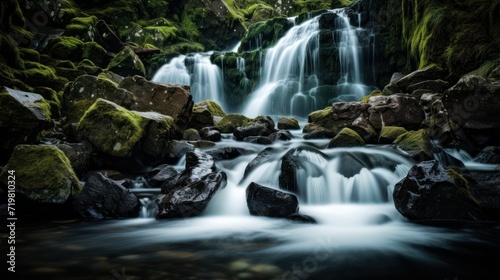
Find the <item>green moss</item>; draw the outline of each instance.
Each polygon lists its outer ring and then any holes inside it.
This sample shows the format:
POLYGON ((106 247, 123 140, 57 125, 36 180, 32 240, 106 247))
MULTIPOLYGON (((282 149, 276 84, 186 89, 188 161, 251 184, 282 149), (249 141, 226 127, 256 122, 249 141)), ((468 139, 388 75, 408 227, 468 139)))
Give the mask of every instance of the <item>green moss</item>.
POLYGON ((111 71, 125 77, 125 76, 129 76, 138 75, 145 76, 145 69, 144 65, 138 56, 134 52, 131 47, 125 47, 121 52, 117 54, 109 64, 107 70, 111 71))
POLYGON ((56 90, 62 89, 68 80, 57 77, 55 70, 51 67, 35 62, 26 61, 25 64, 26 70, 22 73, 25 80, 29 85, 34 86, 45 86, 50 87, 56 90))
POLYGON ((76 17, 71 19, 70 23, 66 26, 64 35, 68 36, 74 36, 86 40, 84 41, 91 40, 95 31, 95 26, 98 20, 96 16, 90 16, 86 17, 76 17))
POLYGON ((216 124, 217 128, 219 129, 221 133, 233 133, 233 132, 237 127, 241 127, 246 125, 252 122, 252 119, 248 118, 243 115, 239 114, 228 114, 224 116, 220 122, 216 124))
POLYGON ((59 67, 71 69, 76 69, 75 64, 72 62, 68 60, 59 60, 57 61, 56 61, 54 66, 59 67))
POLYGON ((193 109, 194 110, 196 110, 196 108, 206 108, 212 115, 213 116, 223 117, 227 115, 226 114, 220 106, 219 104, 212 100, 207 100, 194 104, 193 109))
POLYGON ((379 142, 387 143, 391 143, 395 140, 401 135, 408 132, 405 128, 401 127, 389 126, 383 126, 380 132, 379 138, 379 142))
POLYGON ((368 103, 368 102, 370 98, 371 97, 376 96, 380 96, 384 95, 383 93, 377 90, 372 91, 369 95, 368 95, 360 99, 362 100, 359 100, 363 103, 368 103))
POLYGON ((275 18, 264 22, 260 22, 250 25, 247 34, 242 40, 241 43, 241 48, 244 50, 252 50, 258 48, 268 48, 273 46, 293 25, 287 18, 275 18))
POLYGON ((18 48, 20 56, 22 59, 35 62, 40 62, 40 55, 38 51, 34 49, 26 48, 18 48))
POLYGON ((81 191, 82 187, 77 177, 72 168, 69 160, 61 150, 54 146, 36 146, 20 145, 16 147, 7 164, 3 169, 0 176, 4 182, 7 182, 8 170, 15 170, 16 184, 16 192, 21 193, 28 198, 34 201, 45 203, 57 203, 61 204, 65 202, 69 199, 75 199, 81 191))
POLYGON ((308 121, 309 123, 318 122, 324 122, 326 118, 327 119, 332 117, 331 116, 333 115, 333 108, 330 106, 322 110, 315 111, 309 114, 308 117, 308 121))
POLYGON ((102 46, 95 42, 85 42, 84 45, 82 54, 81 58, 90 60, 100 67, 104 67, 107 65, 105 65, 109 60, 108 56, 109 57, 107 52, 102 46))
POLYGON ((328 145, 329 148, 338 147, 347 147, 364 146, 365 142, 359 134, 353 130, 349 128, 345 127, 332 139, 328 145))
POLYGON ((77 62, 81 61, 84 48, 84 43, 80 40, 74 37, 66 36, 62 36, 58 37, 55 37, 50 40, 46 48, 51 56, 58 59, 65 59, 77 62))
POLYGON ((454 183, 460 190, 463 193, 470 199, 475 203, 479 206, 480 204, 476 197, 473 196, 470 192, 468 187, 469 183, 465 177, 459 171, 454 169, 455 168, 448 168, 447 171, 448 174, 453 181, 454 183))
POLYGON ((127 157, 131 156, 134 149, 143 136, 144 130, 147 120, 138 114, 133 112, 113 103, 99 98, 86 112, 79 122, 78 129, 82 134, 87 139, 100 151, 113 156, 122 157, 127 157))
POLYGON ((420 161, 433 159, 433 147, 429 137, 426 133, 424 129, 421 129, 417 131, 410 131, 403 134, 398 137, 393 143, 397 145, 400 149, 406 152, 413 158, 420 160, 420 161))

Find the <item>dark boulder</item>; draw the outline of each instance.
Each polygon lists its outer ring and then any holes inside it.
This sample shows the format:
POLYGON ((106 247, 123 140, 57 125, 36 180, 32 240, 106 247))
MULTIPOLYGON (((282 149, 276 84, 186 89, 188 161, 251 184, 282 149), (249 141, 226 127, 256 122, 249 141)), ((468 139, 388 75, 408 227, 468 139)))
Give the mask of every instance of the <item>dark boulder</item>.
POLYGON ((449 173, 442 164, 435 160, 420 163, 412 167, 407 176, 395 185, 393 196, 396 209, 404 216, 411 220, 460 220, 481 221, 487 218, 481 209, 477 200, 469 191, 462 178, 458 175, 450 176, 449 173))
POLYGON ((400 95, 380 96, 374 96, 369 99, 368 104, 371 106, 368 110, 369 116, 368 118, 370 123, 376 130, 380 130, 384 126, 399 126, 409 130, 418 129, 425 118, 424 112, 417 99, 411 96, 398 94, 400 95))
POLYGON ((198 131, 201 138, 201 139, 210 141, 214 142, 218 142, 221 141, 222 137, 220 131, 215 127, 204 127, 198 131))
POLYGON ((149 186, 157 188, 159 187, 167 181, 172 179, 176 177, 178 173, 175 169, 175 168, 167 164, 163 164, 161 165, 156 167, 151 170, 146 174, 146 178, 149 186))
POLYGON ((496 172, 492 172, 470 171, 470 172, 463 174, 468 183, 470 193, 476 197, 483 210, 488 216, 488 220, 493 221, 500 221, 500 173, 498 168, 496 172))
POLYGON ((246 189, 246 196, 247 204, 250 214, 257 216, 280 217, 287 217, 294 214, 297 214, 299 209, 298 200, 296 196, 292 194, 283 192, 278 190, 266 187, 252 182, 246 189))
POLYGON ((265 117, 263 116, 259 116, 254 119, 248 124, 241 127, 237 127, 233 133, 237 140, 242 140, 247 137, 252 136, 268 136, 274 132, 275 132, 275 125, 273 120, 269 116, 265 117))
POLYGON ((249 163, 245 169, 244 176, 245 177, 253 171, 262 164, 272 159, 273 155, 277 152, 276 148, 269 147, 258 153, 256 157, 249 163))
POLYGON ((500 147, 489 146, 485 148, 475 157, 475 161, 482 163, 489 164, 500 164, 500 147))
POLYGON ((244 142, 248 142, 250 143, 264 145, 268 145, 272 144, 273 140, 269 137, 263 136, 248 136, 243 139, 244 142))
POLYGON ((98 172, 90 172, 85 179, 85 185, 73 205, 75 209, 82 217, 90 219, 116 218, 121 217, 135 217, 139 215, 141 205, 139 199, 133 194, 122 186, 98 172))
POLYGON ((220 148, 213 150, 207 151, 207 155, 208 154, 215 160, 222 160, 233 159, 239 157, 239 156, 251 153, 251 152, 242 148, 232 147, 222 147, 224 148, 220 148))

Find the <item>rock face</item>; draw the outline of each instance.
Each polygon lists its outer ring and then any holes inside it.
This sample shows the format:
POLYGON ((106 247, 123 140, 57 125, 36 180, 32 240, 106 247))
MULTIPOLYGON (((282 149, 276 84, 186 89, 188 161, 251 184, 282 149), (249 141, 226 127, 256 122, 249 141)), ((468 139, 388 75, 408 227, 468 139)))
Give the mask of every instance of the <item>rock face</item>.
POLYGON ((425 118, 424 112, 417 99, 413 97, 404 95, 392 95, 388 96, 375 96, 369 99, 368 104, 371 106, 368 110, 369 114, 369 120, 372 126, 377 130, 381 129, 383 125, 390 126, 399 126, 409 130, 414 129, 418 129, 425 118))
POLYGON ((98 172, 90 172, 85 179, 85 184, 80 194, 77 198, 73 205, 75 210, 83 217, 89 219, 117 218, 120 217, 134 217, 139 215, 141 204, 138 198, 133 194, 122 186, 98 172))
POLYGON ((452 178, 444 167, 436 160, 422 162, 412 167, 405 178, 395 185, 393 194, 394 202, 397 210, 404 216, 411 220, 469 220, 476 221, 485 220, 486 216, 480 208, 478 201, 472 196, 467 187, 458 177, 452 178))
POLYGON ((223 172, 215 172, 215 164, 211 156, 197 149, 186 154, 186 169, 182 172, 174 179, 165 182, 162 186, 162 192, 166 195, 160 200, 157 216, 158 219, 165 218, 179 218, 195 216, 201 214, 216 191, 220 188, 225 188, 227 181, 227 175, 223 172))
POLYGON ((145 68, 143 63, 138 56, 134 53, 133 49, 129 47, 126 47, 118 53, 111 61, 108 66, 108 69, 113 72, 125 77, 130 76, 138 75, 145 76, 146 74, 145 68))
POLYGON ((9 175, 8 170, 15 170, 16 192, 22 195, 31 201, 46 204, 63 204, 70 199, 75 199, 81 191, 82 187, 72 168, 69 160, 61 150, 54 146, 42 145, 38 146, 32 145, 17 145, 7 164, 3 169, 0 176, 3 182, 12 181, 7 178, 9 175))
POLYGON ((176 120, 176 124, 180 130, 184 130, 191 116, 193 105, 192 97, 189 92, 189 86, 181 85, 167 85, 148 81, 144 78, 139 76, 125 78, 120 84, 119 87, 125 89, 133 93, 136 98, 136 102, 131 107, 132 110, 147 112, 151 111, 170 116, 176 120))
POLYGON ((252 182, 246 189, 246 196, 247 204, 250 214, 257 216, 278 217, 282 218, 297 214, 299 209, 297 196, 260 185, 252 182))
POLYGON ((0 142, 0 148, 8 149, 12 149, 18 144, 31 142, 35 141, 38 135, 44 128, 49 128, 51 116, 50 109, 50 105, 45 101, 41 95, 33 93, 4 88, 0 86, 0 133, 2 136, 0 142))

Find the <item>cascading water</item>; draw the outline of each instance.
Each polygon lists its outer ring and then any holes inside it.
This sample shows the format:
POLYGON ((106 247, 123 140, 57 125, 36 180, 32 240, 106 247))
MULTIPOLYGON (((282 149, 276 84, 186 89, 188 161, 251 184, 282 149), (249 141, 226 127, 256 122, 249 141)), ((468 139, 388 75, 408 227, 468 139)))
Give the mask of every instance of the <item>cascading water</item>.
POLYGON ((172 59, 169 63, 162 66, 155 74, 152 81, 164 83, 169 83, 186 84, 191 86, 191 94, 193 97, 194 102, 200 102, 206 100, 214 100, 224 109, 224 103, 222 99, 224 89, 223 84, 223 75, 221 70, 218 66, 211 63, 210 58, 211 53, 197 53, 189 56, 181 55, 172 59))
MULTIPOLYGON (((328 105, 318 101, 317 92, 320 82, 318 78, 321 63, 320 58, 320 36, 325 36, 320 34, 320 15, 292 28, 277 42, 275 46, 267 50, 264 60, 263 71, 259 87, 252 94, 243 114, 249 116, 254 116, 262 114, 306 116, 312 111, 328 105)), ((332 32, 333 39, 338 55, 338 73, 339 78, 334 88, 330 93, 330 99, 346 101, 358 100, 367 94, 369 90, 363 83, 363 77, 362 48, 359 44, 358 33, 366 33, 361 27, 356 28, 351 26, 349 17, 343 8, 328 12, 336 14, 335 26, 332 32)))

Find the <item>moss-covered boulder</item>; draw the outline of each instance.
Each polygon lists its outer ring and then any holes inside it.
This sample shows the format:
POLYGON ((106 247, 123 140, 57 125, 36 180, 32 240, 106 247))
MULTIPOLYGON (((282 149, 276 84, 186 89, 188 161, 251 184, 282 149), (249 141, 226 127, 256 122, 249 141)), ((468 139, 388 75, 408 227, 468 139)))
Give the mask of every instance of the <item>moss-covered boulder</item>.
POLYGON ((402 127, 392 126, 384 126, 381 130, 379 136, 378 142, 381 144, 388 144, 392 143, 401 135, 409 131, 402 127))
POLYGON ((348 147, 363 146, 365 145, 365 141, 363 139, 358 133, 353 130, 349 128, 344 128, 329 142, 328 146, 329 148, 340 147, 348 147))
POLYGON ((81 119, 78 126, 78 132, 98 150, 106 154, 117 157, 130 157, 143 136, 147 120, 137 113, 130 111, 112 102, 102 99, 98 99, 87 111, 81 119))
POLYGON ((175 121, 172 117, 153 112, 139 112, 133 111, 145 119, 146 123, 147 123, 144 130, 144 135, 140 143, 140 151, 153 159, 163 160, 169 152, 168 145, 172 139, 179 139, 181 133, 176 126, 175 121))
POLYGON ((65 26, 64 36, 72 36, 77 38, 85 42, 94 41, 96 31, 95 26, 98 20, 96 16, 90 16, 86 17, 78 17, 72 18, 69 24, 65 26))
MULTIPOLYGON (((264 136, 266 137, 271 135, 272 133, 276 132, 275 128, 275 124, 271 117, 267 116, 258 116, 247 123, 239 127, 234 130, 233 134, 237 140, 246 140, 247 137, 264 136)), ((259 138, 257 141, 263 140, 266 144, 271 141, 268 139, 259 138)), ((258 138, 250 138, 254 140, 258 138)))
POLYGON ((69 199, 75 199, 81 191, 82 187, 70 164, 69 160, 61 150, 54 146, 40 145, 20 145, 16 147, 7 164, 2 170, 0 177, 3 182, 7 182, 8 175, 15 175, 16 189, 16 193, 20 194, 31 201, 47 204, 63 204, 69 199), (9 174, 10 169, 16 172, 13 174, 9 174))
POLYGON ((105 49, 110 52, 114 53, 118 53, 124 48, 124 44, 116 34, 106 22, 102 20, 99 20, 96 25, 96 34, 95 41, 105 49))
POLYGON ((138 56, 134 53, 133 49, 129 47, 126 47, 121 51, 113 58, 109 64, 107 69, 124 77, 138 75, 143 76, 147 75, 146 74, 145 68, 143 63, 138 56))
POLYGON ((296 130, 300 129, 300 126, 298 122, 295 118, 287 118, 283 117, 278 120, 278 125, 277 123, 278 129, 292 130, 296 130))
POLYGON ((91 61, 98 66, 102 68, 106 67, 109 63, 113 57, 113 56, 106 51, 102 46, 95 42, 85 42, 82 54, 82 59, 87 59, 91 61))
POLYGON ((206 101, 199 102, 195 104, 194 105, 193 109, 197 107, 200 108, 200 107, 203 108, 207 109, 212 115, 218 117, 222 117, 226 116, 226 114, 219 104, 216 102, 212 100, 204 100, 206 101))
POLYGON ((191 128, 186 130, 185 130, 182 137, 183 140, 192 141, 196 141, 201 140, 201 136, 200 135, 196 129, 191 128))
POLYGON ((119 88, 114 82, 106 78, 100 78, 88 75, 83 75, 67 86, 63 96, 63 111, 66 116, 66 123, 71 123, 78 122, 90 106, 99 98, 106 99, 126 108, 130 108, 135 101, 135 98, 132 93, 124 89, 119 88))
POLYGON ((67 79, 62 77, 58 77, 57 73, 54 68, 37 62, 25 61, 25 69, 19 77, 26 83, 31 86, 44 86, 52 88, 58 91, 63 90, 68 81, 67 79))
POLYGON ((122 80, 119 85, 120 88, 125 89, 133 93, 136 101, 132 105, 131 109, 133 110, 146 112, 151 111, 170 116, 174 119, 179 130, 185 130, 191 116, 193 105, 192 97, 189 91, 189 86, 172 84, 164 84, 151 82, 140 76, 135 76, 133 77, 128 77, 122 80))
POLYGON ((126 41, 135 43, 138 47, 146 47, 147 45, 151 45, 164 50, 170 45, 175 42, 181 31, 174 24, 168 20, 164 18, 151 19, 153 20, 140 21, 134 25, 126 31, 128 34, 125 38, 126 41))
POLYGON ((62 36, 58 37, 54 37, 50 39, 47 45, 44 50, 48 53, 51 57, 59 59, 65 59, 73 61, 81 61, 84 48, 84 44, 81 40, 74 37, 68 36, 62 36))
POLYGON ((188 127, 197 129, 201 129, 205 127, 210 127, 214 126, 214 117, 218 117, 221 118, 226 115, 220 106, 214 101, 210 100, 208 100, 201 102, 194 104, 192 113, 190 121, 188 127))
POLYGON ((0 87, 0 135, 2 135, 0 142, 0 147, 6 149, 13 149, 17 144, 35 142, 42 131, 50 126, 51 122, 51 115, 50 106, 41 95, 33 93, 14 90, 0 87))
POLYGON ((86 73, 87 74, 96 76, 100 74, 102 71, 103 70, 99 67, 95 65, 95 63, 88 59, 84 59, 76 65, 76 68, 79 70, 85 71, 86 73))
POLYGON ((243 126, 251 122, 252 119, 246 117, 246 116, 239 114, 227 114, 227 115, 223 117, 221 121, 216 125, 218 129, 219 129, 221 133, 233 133, 236 128, 239 127, 243 126))
POLYGON ((418 162, 429 160, 433 159, 433 147, 429 137, 423 128, 417 131, 410 131, 403 134, 398 137, 393 143, 399 148, 408 154, 412 158, 418 162))

